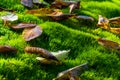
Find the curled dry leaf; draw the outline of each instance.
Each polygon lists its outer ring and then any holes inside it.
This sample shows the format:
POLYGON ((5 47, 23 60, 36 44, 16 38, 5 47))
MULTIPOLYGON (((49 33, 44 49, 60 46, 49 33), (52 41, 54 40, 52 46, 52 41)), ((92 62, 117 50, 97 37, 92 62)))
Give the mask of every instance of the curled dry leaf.
POLYGON ((77 18, 75 19, 82 20, 94 21, 94 19, 92 17, 81 15, 75 17, 77 18))
POLYGON ((116 42, 110 41, 112 40, 108 40, 101 38, 99 38, 98 41, 99 44, 109 49, 112 49, 119 50, 120 48, 119 44, 116 42))
POLYGON ((70 18, 75 17, 75 14, 59 14, 61 15, 57 15, 51 16, 52 19, 56 21, 64 20, 70 18))
POLYGON ((111 32, 116 34, 120 34, 120 28, 110 28, 110 30, 111 32))
POLYGON ((12 13, 8 13, 0 17, 2 19, 8 21, 13 21, 18 20, 18 16, 16 14, 12 13))
POLYGON ((58 59, 52 54, 48 51, 42 48, 36 47, 26 47, 25 50, 25 52, 30 53, 34 53, 39 54, 45 58, 54 60, 58 61, 58 59))
POLYGON ((32 8, 33 6, 33 0, 21 0, 21 4, 25 6, 25 7, 32 8))
POLYGON ((36 57, 37 60, 41 62, 39 63, 46 64, 50 64, 57 65, 62 64, 60 62, 55 60, 43 58, 41 57, 36 57))
POLYGON ((53 79, 56 80, 77 80, 78 79, 79 80, 78 76, 79 78, 79 76, 82 72, 83 71, 88 68, 88 63, 84 63, 84 64, 79 65, 64 71, 60 72, 57 77, 58 78, 53 79))
POLYGON ((63 51, 51 52, 57 59, 61 61, 62 60, 66 59, 68 57, 70 50, 61 50, 63 51))
POLYGON ((6 45, 0 45, 0 52, 4 53, 7 52, 17 52, 17 49, 14 48, 10 46, 6 45))
POLYGON ((103 17, 101 16, 103 15, 99 15, 98 23, 97 26, 99 26, 104 29, 109 29, 110 28, 109 25, 109 20, 107 18, 103 17))
POLYGON ((38 26, 30 28, 25 28, 22 34, 22 35, 25 40, 25 41, 29 41, 41 35, 42 33, 42 29, 38 26))
POLYGON ((110 23, 120 25, 120 17, 116 17, 114 18, 110 18, 109 21, 110 23))
POLYGON ((18 25, 12 26, 13 29, 17 29, 26 28, 32 28, 36 26, 36 24, 30 23, 19 23, 18 25))
POLYGON ((71 14, 75 9, 79 9, 80 5, 80 1, 79 1, 75 3, 74 3, 69 6, 70 8, 69 14, 70 13, 71 14))

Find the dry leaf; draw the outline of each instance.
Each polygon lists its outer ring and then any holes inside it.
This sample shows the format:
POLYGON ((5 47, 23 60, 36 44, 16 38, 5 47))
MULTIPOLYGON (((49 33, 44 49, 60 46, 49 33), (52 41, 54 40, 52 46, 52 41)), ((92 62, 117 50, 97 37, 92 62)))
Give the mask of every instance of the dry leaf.
POLYGON ((22 3, 25 7, 32 8, 33 6, 33 0, 21 0, 21 5, 22 3))
POLYGON ((39 63, 46 64, 51 64, 55 65, 62 64, 60 62, 55 60, 43 58, 41 57, 36 57, 37 60, 41 62, 39 63))
POLYGON ((59 14, 61 15, 57 15, 51 16, 52 19, 56 21, 64 20, 72 17, 75 17, 75 14, 59 14))
POLYGON ((18 20, 18 16, 16 14, 12 13, 8 13, 0 17, 2 19, 8 21, 13 21, 18 20))
POLYGON ((17 52, 17 49, 14 48, 10 46, 6 45, 0 45, 0 52, 4 53, 7 52, 17 52))
POLYGON ((99 26, 104 29, 109 29, 110 28, 109 25, 109 20, 107 18, 103 17, 100 15, 99 16, 98 22, 97 26, 99 26))
POLYGON ((98 41, 99 44, 109 49, 112 49, 119 50, 120 48, 119 44, 110 40, 102 39, 104 38, 99 38, 98 41))
POLYGON ((110 18, 109 21, 110 23, 120 25, 120 17, 116 17, 114 18, 110 18))
POLYGON ((78 78, 80 74, 81 74, 83 70, 88 68, 88 63, 86 63, 81 65, 80 65, 69 69, 64 71, 60 72, 55 80, 76 80, 78 79, 79 80, 78 78), (77 79, 76 79, 76 78, 77 78, 77 79))
POLYGON ((120 34, 120 28, 110 28, 110 31, 116 34, 120 34))
POLYGON ((80 1, 79 1, 75 3, 74 3, 69 6, 70 8, 69 14, 70 13, 71 14, 75 9, 79 9, 80 5, 80 1))
POLYGON ((75 17, 77 18, 75 19, 82 20, 94 21, 94 19, 92 17, 81 15, 75 17))
POLYGON ((32 10, 28 10, 27 12, 28 14, 32 14, 36 16, 51 16, 51 14, 55 12, 54 10, 46 8, 42 8, 40 9, 32 10))
POLYGON ((25 50, 25 52, 30 53, 34 53, 39 54, 45 58, 50 59, 57 60, 58 62, 58 59, 48 51, 42 48, 36 47, 26 47, 25 50))
POLYGON ((12 26, 10 26, 14 29, 18 29, 25 28, 32 28, 36 26, 36 24, 28 23, 19 23, 18 25, 12 26))
POLYGON ((31 28, 25 28, 22 35, 25 40, 25 41, 29 41, 41 35, 42 33, 42 29, 38 26, 31 28))
POLYGON ((67 58, 70 51, 71 50, 61 50, 63 51, 51 52, 57 59, 61 61, 62 60, 63 60, 67 58))

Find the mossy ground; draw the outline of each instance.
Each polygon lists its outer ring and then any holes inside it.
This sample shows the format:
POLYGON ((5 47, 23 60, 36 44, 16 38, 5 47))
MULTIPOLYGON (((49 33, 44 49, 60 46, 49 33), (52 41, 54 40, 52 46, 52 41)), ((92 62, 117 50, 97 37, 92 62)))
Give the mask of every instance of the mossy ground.
MULTIPOLYGON (((17 54, 12 53, 14 54, 9 53, 6 55, 0 54, 0 80, 51 80, 56 77, 59 72, 86 62, 89 62, 89 69, 86 71, 80 76, 82 80, 120 80, 120 52, 116 51, 109 50, 98 44, 96 39, 100 37, 115 41, 116 42, 120 43, 120 36, 105 30, 103 30, 96 26, 97 22, 98 15, 100 14, 109 18, 117 16, 120 16, 120 1, 118 0, 81 0, 81 9, 79 10, 75 10, 75 14, 92 16, 95 20, 96 21, 92 23, 90 22, 79 21, 74 19, 70 19, 62 21, 56 22, 50 20, 39 18, 35 16, 24 13, 27 9, 23 7, 20 3, 20 0, 0 0, 0 7, 6 8, 9 9, 13 9, 17 11, 17 15, 19 16, 19 20, 15 22, 17 23, 24 22, 32 22, 37 24, 41 26, 43 30, 43 34, 39 37, 29 42, 25 42, 22 37, 21 34, 22 34, 22 30, 13 30, 8 27, 3 25, 3 21, 1 19, 0 22, 0 45, 10 45, 18 49, 19 50, 17 54), (24 50, 25 46, 35 46, 44 48, 50 51, 66 50, 71 49, 71 51, 69 57, 64 61, 63 65, 45 65, 41 64, 35 59, 37 55, 32 54, 25 54, 24 50)), ((68 12, 70 10, 68 9, 63 9, 64 12, 68 12)), ((4 12, 0 12, 0 15, 4 14, 4 12)))

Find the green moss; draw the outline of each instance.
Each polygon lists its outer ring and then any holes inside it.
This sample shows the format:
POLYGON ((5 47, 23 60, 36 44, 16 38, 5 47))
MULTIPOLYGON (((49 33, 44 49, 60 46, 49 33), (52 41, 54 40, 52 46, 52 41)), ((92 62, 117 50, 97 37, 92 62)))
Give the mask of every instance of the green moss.
MULTIPOLYGON (((18 51, 16 55, 16 53, 10 53, 6 54, 0 53, 0 80, 51 80, 56 77, 59 72, 86 62, 89 62, 89 69, 83 73, 80 77, 84 80, 119 80, 120 78, 120 53, 117 51, 109 50, 98 44, 96 39, 100 37, 110 39, 108 40, 113 40, 116 42, 120 43, 120 40, 119 35, 117 35, 105 30, 103 30, 96 26, 96 25, 99 13, 100 14, 109 18, 117 16, 119 16, 120 12, 120 6, 119 8, 120 1, 118 0, 82 0, 81 3, 81 9, 75 11, 74 13, 80 15, 87 15, 93 17, 95 20, 95 22, 90 22, 77 20, 72 18, 67 20, 56 22, 46 19, 41 18, 28 14, 26 14, 26 10, 27 10, 24 6, 20 4, 20 0, 0 0, 0 6, 7 9, 14 9, 19 18, 15 23, 28 22, 35 23, 40 26, 43 30, 43 32, 41 36, 29 42, 25 42, 22 37, 22 31, 24 30, 13 30, 9 27, 3 25, 3 22, 0 18, 0 45, 9 45, 14 47, 19 50, 18 51), (35 46, 44 48, 50 51, 66 50, 70 49, 71 50, 68 58, 64 61, 62 65, 44 65, 38 62, 35 58, 40 55, 30 54, 26 54, 23 49, 27 46, 35 46)), ((62 11, 67 13, 69 10, 69 8, 64 8, 66 9, 62 9, 62 11)), ((0 16, 6 13, 7 12, 0 12, 0 16)))

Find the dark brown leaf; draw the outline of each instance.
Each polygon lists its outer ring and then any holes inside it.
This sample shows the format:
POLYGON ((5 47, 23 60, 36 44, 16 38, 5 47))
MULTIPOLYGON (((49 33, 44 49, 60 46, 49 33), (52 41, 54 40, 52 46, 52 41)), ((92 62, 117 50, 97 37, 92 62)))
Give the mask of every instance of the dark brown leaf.
POLYGON ((58 21, 67 19, 73 17, 75 17, 75 14, 59 14, 61 15, 57 15, 51 16, 53 20, 58 21))
POLYGON ((99 38, 98 41, 99 44, 109 49, 112 49, 119 50, 120 48, 119 44, 110 40, 102 39, 104 38, 99 38))
POLYGON ((36 26, 36 24, 28 23, 19 23, 18 25, 12 26, 13 29, 17 29, 26 28, 31 28, 36 26))
POLYGON ((116 17, 114 18, 110 18, 109 21, 110 23, 120 25, 120 17, 116 17))
MULTIPOLYGON (((80 65, 69 69, 64 71, 60 72, 55 80, 71 80, 71 79, 75 80, 76 77, 79 77, 79 76, 82 72, 83 70, 88 68, 88 63, 87 63, 80 65)), ((77 79, 78 79, 79 78, 77 78, 77 79)))
POLYGON ((52 54, 48 51, 42 48, 36 47, 26 47, 25 50, 25 52, 30 53, 34 53, 39 54, 45 58, 55 60, 59 61, 58 60, 53 54, 52 54))
POLYGON ((22 35, 25 40, 25 41, 29 41, 41 35, 42 33, 42 29, 38 26, 31 28, 25 28, 22 35))
POLYGON ((14 48, 10 46, 6 45, 0 45, 0 52, 4 53, 7 52, 17 52, 17 49, 14 48))
POLYGON ((21 5, 22 3, 25 7, 32 8, 33 6, 33 0, 21 0, 21 5))

